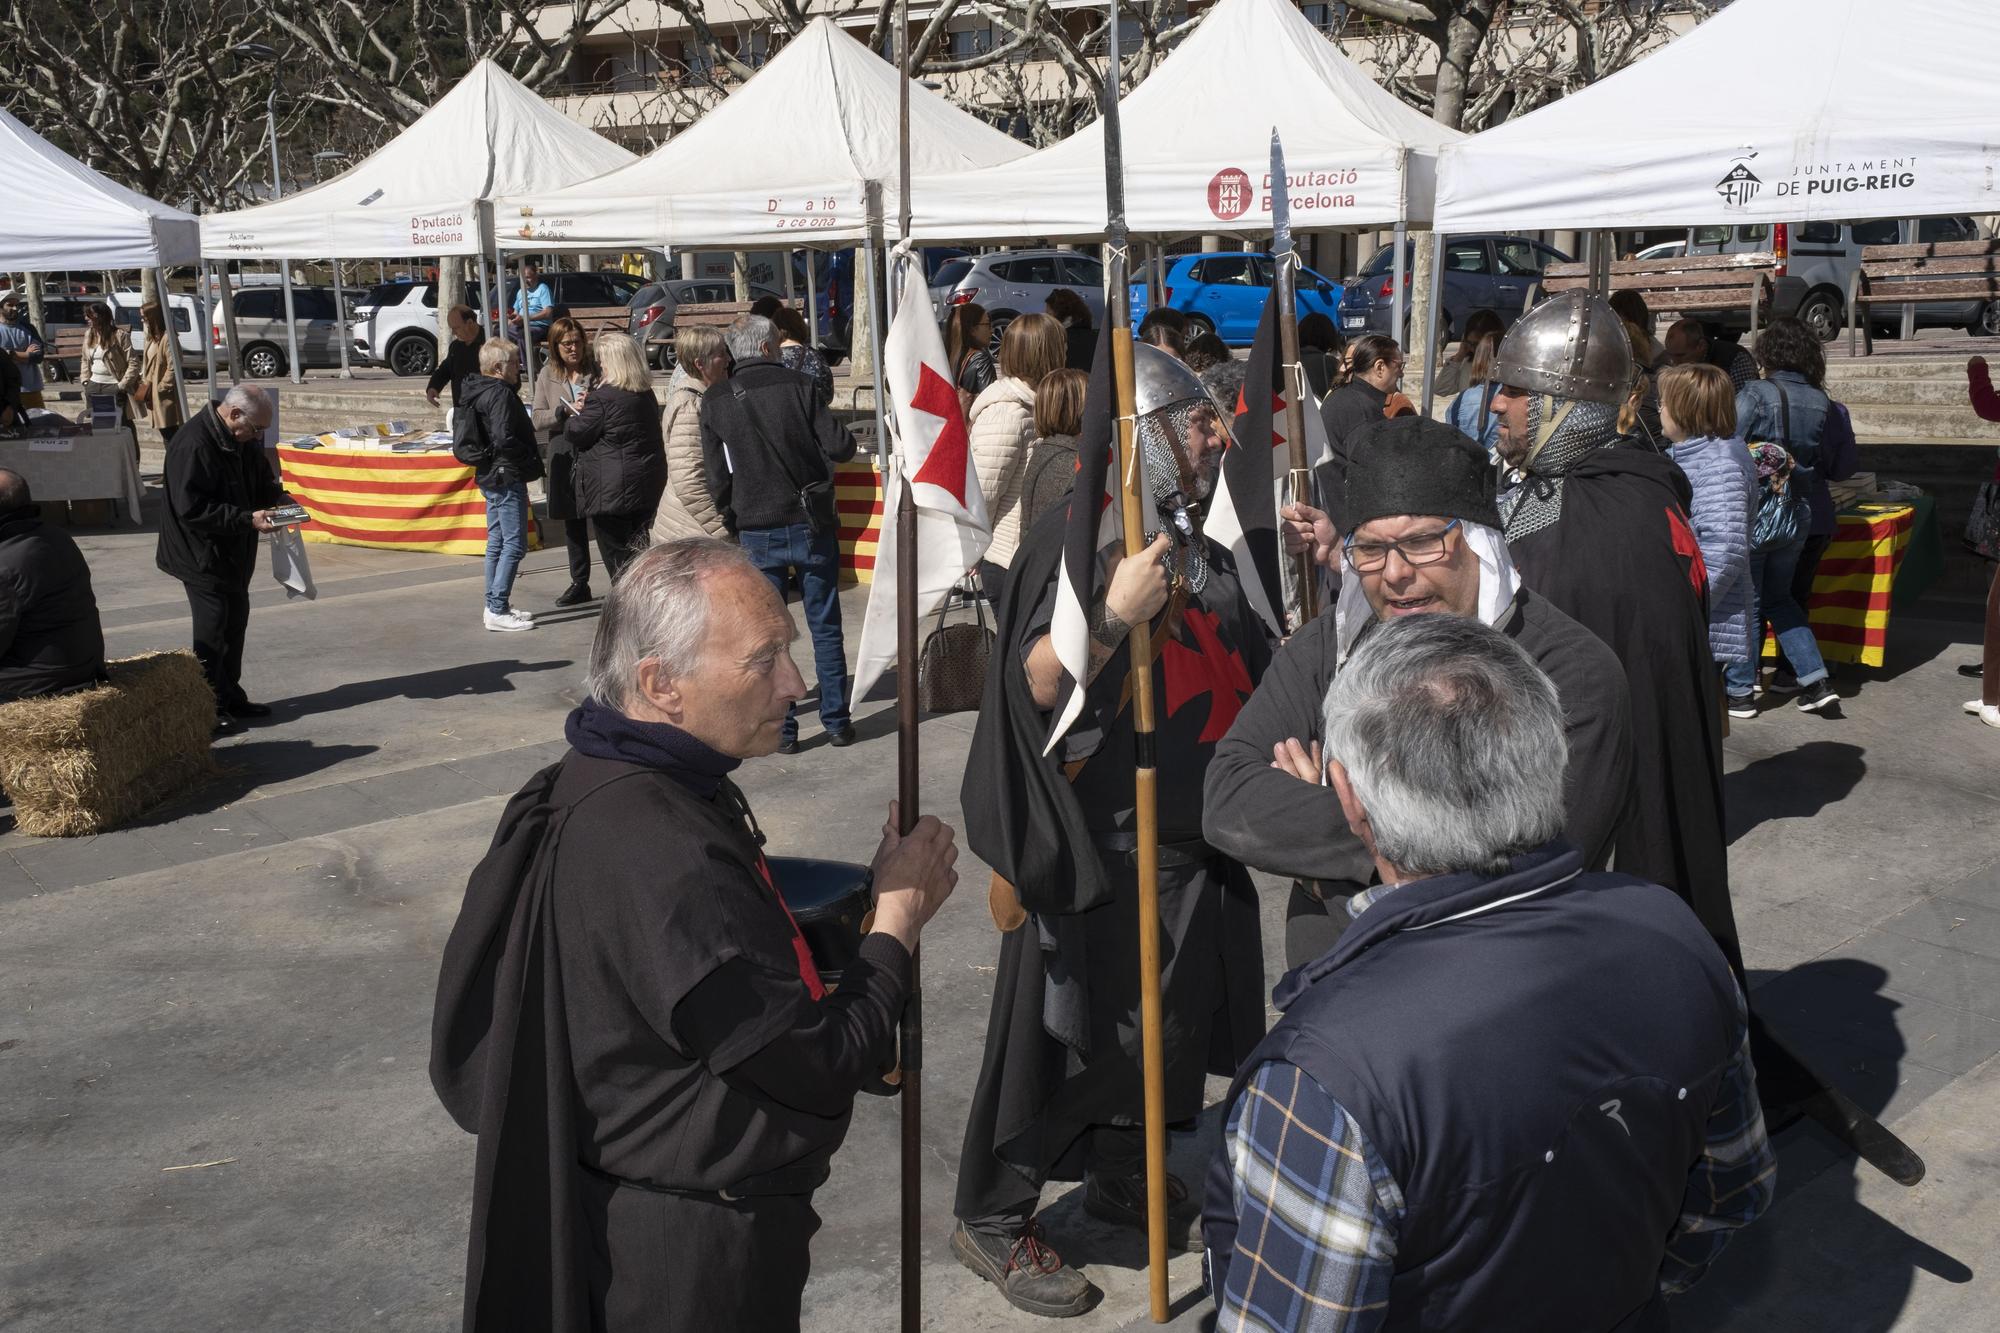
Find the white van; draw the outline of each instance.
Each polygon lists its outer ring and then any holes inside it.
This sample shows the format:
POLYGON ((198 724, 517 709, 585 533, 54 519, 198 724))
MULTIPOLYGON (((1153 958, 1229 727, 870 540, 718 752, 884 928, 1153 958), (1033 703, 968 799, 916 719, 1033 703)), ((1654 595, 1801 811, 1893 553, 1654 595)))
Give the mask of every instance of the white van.
MULTIPOLYGON (((1686 254, 1707 255, 1770 251, 1778 257, 1781 273, 1802 280, 1806 289, 1795 314, 1826 341, 1831 341, 1846 327, 1846 300, 1851 280, 1861 265, 1864 246, 1981 240, 1977 225, 1969 216, 1919 219, 1914 236, 1907 220, 1884 219, 1856 221, 1697 227, 1689 230, 1686 254)), ((1915 302, 1917 328, 1963 328, 1976 336, 2000 336, 2000 302, 1972 301, 1915 302)), ((1878 336, 1894 336, 1901 327, 1900 307, 1870 306, 1870 320, 1878 336)))
MULTIPOLYGON (((197 377, 205 373, 206 359, 202 335, 208 328, 205 305, 192 294, 169 293, 167 314, 180 347, 184 374, 191 373, 197 377)), ((136 289, 115 291, 107 298, 117 312, 119 322, 130 330, 134 352, 143 355, 146 339, 140 312, 145 297, 136 289)), ((217 344, 214 357, 219 368, 228 365, 227 345, 217 344)))

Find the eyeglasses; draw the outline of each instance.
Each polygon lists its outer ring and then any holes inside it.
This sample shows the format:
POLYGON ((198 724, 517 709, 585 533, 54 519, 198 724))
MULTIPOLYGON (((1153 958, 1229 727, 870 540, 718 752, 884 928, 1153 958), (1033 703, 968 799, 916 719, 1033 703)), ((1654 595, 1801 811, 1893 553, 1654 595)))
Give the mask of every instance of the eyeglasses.
POLYGON ((1358 573, 1373 573, 1385 568, 1391 551, 1397 552, 1412 567, 1428 565, 1443 560, 1447 550, 1447 535, 1461 523, 1455 519, 1436 532, 1417 534, 1393 542, 1357 542, 1350 537, 1343 545, 1343 555, 1350 568, 1358 573))

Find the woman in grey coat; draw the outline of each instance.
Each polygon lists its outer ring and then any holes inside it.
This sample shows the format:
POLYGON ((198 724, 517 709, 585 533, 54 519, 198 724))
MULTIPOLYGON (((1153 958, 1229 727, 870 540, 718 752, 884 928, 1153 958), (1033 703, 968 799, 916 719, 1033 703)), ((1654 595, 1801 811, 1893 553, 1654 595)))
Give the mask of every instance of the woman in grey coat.
MULTIPOLYGON (((1662 428, 1671 445, 1666 452, 1687 476, 1693 490, 1690 518, 1707 573, 1710 646, 1715 661, 1725 667, 1726 682, 1739 687, 1745 678, 1753 681, 1758 652, 1755 586, 1751 573, 1751 534, 1759 501, 1757 474, 1746 445, 1738 434, 1734 391, 1728 374, 1715 366, 1700 364, 1671 367, 1661 373, 1658 388, 1662 428)), ((1747 718, 1756 714, 1752 690, 1729 693, 1728 706, 1732 716, 1747 718)))

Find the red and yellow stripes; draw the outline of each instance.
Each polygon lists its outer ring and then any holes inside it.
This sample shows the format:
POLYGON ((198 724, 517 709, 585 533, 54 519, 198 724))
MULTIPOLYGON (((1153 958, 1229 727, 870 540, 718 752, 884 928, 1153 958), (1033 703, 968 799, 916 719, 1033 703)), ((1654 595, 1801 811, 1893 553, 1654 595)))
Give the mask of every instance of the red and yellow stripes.
MULTIPOLYGON (((486 551, 487 535, 484 500, 471 470, 444 452, 401 454, 380 450, 325 446, 311 451, 282 445, 278 450, 284 486, 313 517, 301 530, 306 541, 378 548, 479 556, 486 551)), ((538 526, 530 515, 529 549, 540 548, 538 526)))
POLYGON ((877 548, 881 535, 884 508, 880 475, 871 461, 855 461, 835 465, 835 503, 839 524, 839 542, 843 563, 842 582, 871 583, 877 548))
MULTIPOLYGON (((1823 657, 1828 661, 1881 667, 1884 661, 1893 582, 1914 528, 1915 508, 1909 505, 1879 504, 1862 506, 1838 516, 1837 529, 1822 558, 1815 579, 1807 616, 1823 657)), ((1775 642, 1767 639, 1763 655, 1774 656, 1775 642)))

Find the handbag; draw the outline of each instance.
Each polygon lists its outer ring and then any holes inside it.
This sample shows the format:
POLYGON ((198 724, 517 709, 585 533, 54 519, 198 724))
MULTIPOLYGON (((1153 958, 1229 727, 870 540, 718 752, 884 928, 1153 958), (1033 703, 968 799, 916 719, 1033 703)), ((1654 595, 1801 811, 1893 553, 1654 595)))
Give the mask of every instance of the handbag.
POLYGON ((934 626, 925 639, 919 654, 917 692, 920 709, 935 714, 978 710, 981 706, 988 666, 998 634, 986 619, 984 596, 955 593, 940 606, 934 626), (944 620, 954 601, 974 607, 975 620, 947 625, 944 620))
POLYGON ((1802 542, 1809 533, 1811 520, 1810 503, 1790 484, 1800 473, 1791 448, 1789 401, 1780 387, 1782 444, 1762 443, 1759 448, 1776 447, 1785 455, 1788 464, 1761 482, 1762 494, 1751 532, 1752 553, 1761 554, 1802 542))
POLYGON ((1964 535, 1964 542, 1969 549, 1983 559, 2000 561, 2000 481, 1990 480, 1982 484, 1975 497, 1964 535))
POLYGON ((802 484, 791 467, 783 451, 769 445, 758 430, 748 408, 746 391, 733 377, 730 384, 748 430, 772 456, 794 491, 809 531, 814 538, 838 533, 838 522, 832 476, 802 484))

